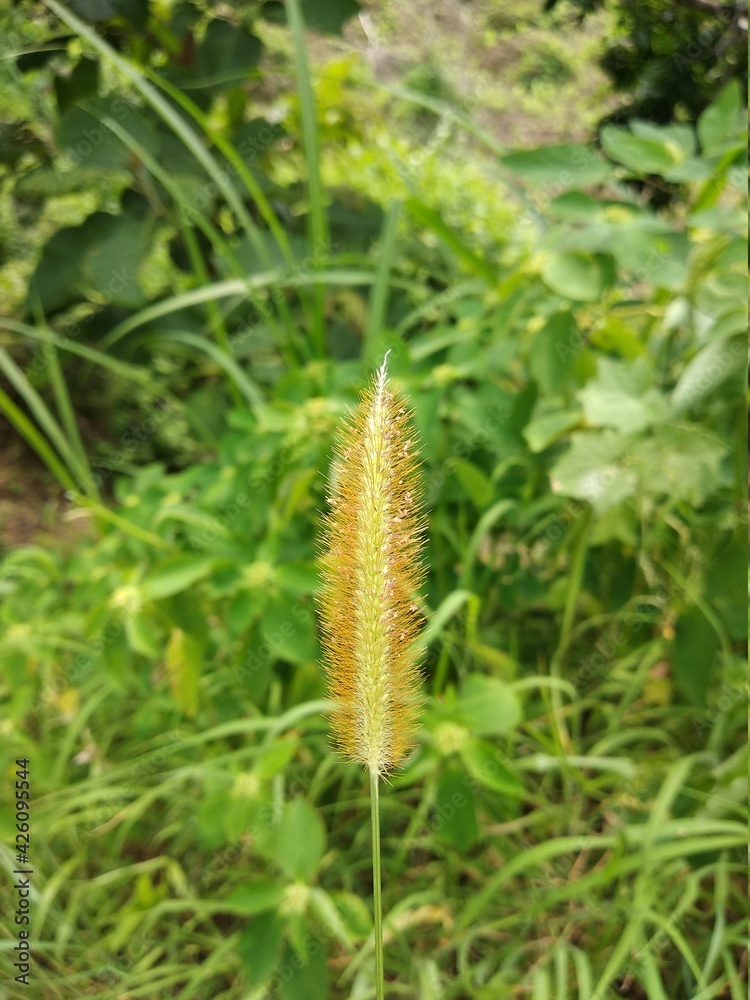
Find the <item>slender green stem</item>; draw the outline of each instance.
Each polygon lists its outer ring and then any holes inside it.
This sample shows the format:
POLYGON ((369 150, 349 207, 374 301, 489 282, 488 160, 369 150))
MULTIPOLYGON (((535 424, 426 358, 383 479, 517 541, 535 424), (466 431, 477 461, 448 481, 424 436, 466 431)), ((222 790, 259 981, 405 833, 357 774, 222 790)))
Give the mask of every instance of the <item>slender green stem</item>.
POLYGON ((384 996, 383 932, 382 925, 381 869, 380 838, 379 781, 377 772, 370 769, 370 780, 372 837, 373 877, 374 912, 375 956, 376 960, 376 1000, 383 1000, 384 996))

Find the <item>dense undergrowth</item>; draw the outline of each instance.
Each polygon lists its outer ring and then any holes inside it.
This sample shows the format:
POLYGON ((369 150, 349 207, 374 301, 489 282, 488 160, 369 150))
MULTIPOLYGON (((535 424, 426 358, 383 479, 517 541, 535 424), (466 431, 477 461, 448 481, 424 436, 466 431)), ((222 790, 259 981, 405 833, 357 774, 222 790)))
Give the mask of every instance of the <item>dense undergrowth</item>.
MULTIPOLYGON (((602 131, 601 146, 571 144, 508 153, 448 102, 401 94, 403 122, 427 101, 426 146, 388 131, 383 102, 361 65, 308 66, 298 4, 287 0, 285 37, 297 87, 256 116, 245 95, 264 86, 253 4, 188 24, 182 6, 144 23, 90 25, 53 0, 58 22, 35 21, 35 42, 56 31, 55 53, 12 82, 31 103, 8 128, 28 135, 24 155, 6 161, 2 196, 39 229, 40 252, 20 270, 27 294, 0 324, 1 410, 59 481, 70 519, 88 519, 89 532, 75 544, 8 549, 0 564, 4 795, 17 757, 29 757, 32 777, 34 997, 336 999, 373 996, 366 774, 330 755, 315 612, 315 539, 335 426, 387 349, 392 373, 415 405, 430 521, 423 679, 429 697, 417 749, 383 800, 387 994, 392 997, 698 1000, 744 996, 746 979, 746 507, 745 404, 746 261, 744 135, 739 87, 729 84, 693 127, 636 122, 602 131)), ((311 19, 342 10, 324 29, 337 30, 348 5, 307 4, 311 19)), ((5 928, 0 943, 4 965, 15 941, 5 928)))

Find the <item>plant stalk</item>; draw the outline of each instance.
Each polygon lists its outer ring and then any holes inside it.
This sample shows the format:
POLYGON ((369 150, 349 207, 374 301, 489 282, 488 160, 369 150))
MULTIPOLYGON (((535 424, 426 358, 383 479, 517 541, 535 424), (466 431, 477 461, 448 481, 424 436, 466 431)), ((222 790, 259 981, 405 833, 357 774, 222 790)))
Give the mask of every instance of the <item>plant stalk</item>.
POLYGON ((372 840, 373 876, 375 953, 376 967, 376 1000, 384 1000, 384 976, 381 879, 380 824, 379 795, 379 779, 376 771, 370 768, 370 781, 372 840))

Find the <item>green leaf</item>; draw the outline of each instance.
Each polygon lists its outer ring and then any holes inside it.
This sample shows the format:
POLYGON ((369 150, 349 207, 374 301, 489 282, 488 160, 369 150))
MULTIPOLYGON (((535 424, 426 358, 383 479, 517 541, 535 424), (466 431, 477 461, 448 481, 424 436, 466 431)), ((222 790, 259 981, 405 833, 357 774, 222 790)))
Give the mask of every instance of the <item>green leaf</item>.
POLYGON ((517 695, 507 684, 498 679, 481 675, 471 675, 466 680, 459 696, 449 710, 451 715, 461 724, 477 735, 499 735, 513 730, 519 723, 522 717, 521 708, 517 695))
POLYGON ((172 596, 185 590, 211 573, 214 563, 212 559, 187 555, 171 557, 160 564, 144 579, 140 586, 141 595, 146 600, 157 600, 172 596))
MULTIPOLYGON (((357 0, 303 0, 302 7, 302 13, 306 27, 322 32, 332 34, 341 34, 344 24, 350 19, 359 14, 361 7, 357 0)), ((282 4, 265 4, 263 11, 264 17, 272 16, 268 19, 284 21, 282 4), (280 13, 276 13, 276 8, 281 8, 280 13)))
POLYGON ((316 887, 311 890, 309 904, 310 910, 318 922, 319 926, 323 929, 332 937, 339 941, 347 950, 351 950, 352 940, 347 927, 343 920, 340 912, 331 896, 321 888, 316 887))
POLYGON ((283 1000, 329 1000, 330 996, 328 971, 324 948, 318 939, 310 936, 307 943, 306 959, 302 960, 298 953, 288 944, 282 955, 282 961, 278 977, 280 993, 283 1000))
POLYGON ((588 382, 578 395, 589 423, 596 426, 610 427, 625 433, 634 433, 650 425, 664 420, 669 414, 669 407, 661 394, 653 385, 653 373, 644 357, 629 363, 601 356, 598 363, 597 377, 588 382))
POLYGON ((680 412, 699 403, 712 393, 732 375, 744 369, 747 359, 747 348, 746 337, 740 338, 722 338, 712 340, 698 351, 685 367, 672 393, 671 404, 675 412, 680 412))
POLYGON ((284 897, 284 888, 281 884, 265 879, 245 883, 236 887, 228 897, 227 902, 232 910, 249 915, 253 915, 277 908, 284 897))
POLYGON ((684 423, 666 425, 655 428, 652 439, 639 443, 633 455, 633 464, 637 466, 643 488, 653 496, 668 496, 675 500, 684 500, 699 506, 725 481, 722 465, 727 453, 726 443, 709 431, 697 424, 684 423))
POLYGON ((498 751, 492 744, 484 740, 473 739, 460 749, 461 758, 470 774, 483 785, 507 797, 518 799, 525 797, 524 785, 509 764, 502 760, 498 751))
POLYGON ((478 837, 478 827, 474 794, 470 783, 462 769, 448 766, 441 774, 437 783, 435 799, 435 814, 432 822, 432 826, 438 837, 450 843, 461 852, 468 850, 478 837))
POLYGON ((198 51, 197 68, 197 77, 190 80, 189 87, 221 87, 234 80, 246 78, 257 63, 262 53, 262 42, 243 27, 232 24, 228 21, 216 18, 209 23, 205 35, 198 51))
POLYGON ((549 207, 550 213, 562 220, 573 222, 593 222, 601 218, 606 204, 601 200, 579 191, 570 191, 558 196, 551 201, 549 207))
POLYGON ((363 940, 372 932, 372 918, 368 907, 360 897, 352 893, 344 892, 332 892, 330 896, 337 908, 350 938, 363 940))
POLYGON ((202 652, 201 648, 194 638, 179 628, 173 628, 166 650, 165 663, 170 689, 175 702, 190 718, 197 714, 202 652))
POLYGON ((562 410, 542 416, 531 421, 525 428, 523 433, 531 451, 537 453, 542 451, 568 431, 580 424, 582 414, 580 410, 562 410))
POLYGON ((58 145, 72 157, 78 171, 122 171, 131 172, 132 153, 119 137, 105 124, 105 119, 109 118, 116 122, 152 156, 158 156, 160 144, 159 136, 151 121, 134 106, 120 97, 99 98, 95 97, 69 109, 60 119, 56 134, 58 145))
POLYGON ((305 596, 314 592, 318 586, 319 582, 317 570, 315 564, 311 562, 295 561, 280 563, 276 568, 276 576, 279 587, 287 593, 293 596, 305 596))
POLYGON ((226 817, 232 801, 226 791, 212 793, 201 800, 198 806, 196 815, 198 840, 201 846, 208 851, 215 851, 229 840, 226 825, 226 817))
POLYGON ((97 94, 99 75, 99 63, 95 60, 85 57, 81 57, 68 78, 57 73, 54 78, 54 88, 58 106, 61 115, 65 113, 68 109, 97 94))
POLYGON ((466 493, 479 510, 484 510, 491 500, 494 492, 492 482, 475 464, 460 458, 454 458, 453 463, 458 479, 466 493))
POLYGON ((700 708, 706 708, 706 698, 716 654, 720 647, 720 641, 716 632, 699 608, 692 607, 682 614, 675 625, 675 638, 672 645, 670 660, 673 676, 678 687, 691 703, 700 708))
POLYGON ((263 608, 263 597, 249 590, 242 590, 234 594, 228 606, 226 619, 229 630, 233 636, 238 636, 248 628, 257 612, 263 608))
POLYGON ((501 163, 531 183, 549 184, 564 188, 601 183, 610 176, 611 168, 595 151, 588 146, 579 144, 563 144, 512 153, 501 158, 501 163))
POLYGON ((550 481, 553 492, 588 501, 598 510, 604 510, 635 494, 639 482, 634 471, 625 465, 625 458, 630 454, 630 441, 619 434, 611 431, 598 432, 582 432, 571 435, 571 446, 550 470, 550 481))
POLYGON ((544 255, 540 273, 544 281, 553 291, 574 301, 594 301, 600 298, 612 279, 611 265, 603 255, 567 252, 558 253, 547 251, 544 255))
POLYGON ((558 395, 571 380, 583 339, 573 315, 569 310, 555 312, 535 336, 529 354, 529 368, 541 391, 546 395, 558 395))
POLYGON ((160 655, 163 645, 161 632, 156 623, 141 610, 125 618, 125 630, 128 643, 135 652, 150 659, 155 659, 160 655))
POLYGON ((675 124, 659 125, 642 119, 632 119, 629 124, 633 134, 641 138, 652 140, 667 147, 673 155, 679 159, 692 156, 696 151, 696 142, 694 130, 688 125, 675 124))
POLYGON ((261 631, 264 642, 270 650, 274 659, 282 659, 301 666, 317 659, 318 653, 312 613, 300 602, 282 593, 271 598, 265 606, 261 621, 261 631))
POLYGON ((743 144, 743 134, 745 114, 738 80, 731 80, 724 88, 714 102, 701 113, 697 125, 697 130, 703 153, 708 156, 716 156, 743 144))
POLYGON ((288 805, 282 818, 275 844, 275 855, 277 861, 287 875, 296 881, 309 881, 316 871, 325 852, 326 834, 324 825, 317 811, 303 797, 298 797, 288 805))
POLYGON ((652 138, 642 138, 623 128, 611 125, 602 127, 601 134, 602 148, 610 158, 622 164, 640 176, 648 174, 661 174, 672 169, 684 159, 681 151, 665 141, 652 138))
POLYGON ((741 537, 741 532, 737 531, 734 535, 722 543, 712 557, 706 573, 705 582, 705 593, 712 606, 717 612, 731 638, 736 641, 746 641, 748 631, 747 580, 748 573, 746 545, 741 537))
POLYGON ((283 922, 276 912, 265 912, 254 918, 238 937, 237 949, 244 968, 246 977, 251 990, 256 989, 269 981, 277 965, 283 936, 283 922))
POLYGON ((298 740, 293 738, 275 740, 265 748, 255 763, 254 771, 261 780, 266 780, 284 769, 294 756, 298 747, 298 740))

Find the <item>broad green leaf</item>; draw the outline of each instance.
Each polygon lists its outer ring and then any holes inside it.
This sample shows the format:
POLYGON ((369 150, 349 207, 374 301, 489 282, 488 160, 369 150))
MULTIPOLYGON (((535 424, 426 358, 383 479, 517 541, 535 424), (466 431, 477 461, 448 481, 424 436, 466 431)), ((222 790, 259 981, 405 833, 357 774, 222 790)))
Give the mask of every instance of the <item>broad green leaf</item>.
POLYGON ((225 85, 239 78, 246 78, 258 61, 262 52, 262 45, 259 39, 242 26, 233 24, 226 20, 216 18, 210 21, 198 51, 196 71, 192 75, 189 85, 190 89, 225 85))
POLYGON ((523 433, 531 451, 537 453, 542 451, 580 423, 582 415, 581 410, 562 410, 542 416, 531 421, 525 428, 523 433))
POLYGON ((60 74, 55 74, 54 81, 54 89, 60 114, 63 115, 68 109, 84 102, 87 98, 96 96, 99 83, 99 62, 82 56, 78 61, 70 75, 66 77, 60 74))
POLYGON ((263 642, 270 652, 272 658, 286 660, 291 663, 303 665, 317 659, 318 648, 315 636, 313 615, 309 608, 300 601, 283 594, 272 597, 266 604, 260 623, 263 642))
POLYGON ((258 594, 246 588, 234 594, 227 608, 226 617, 227 626, 233 636, 238 636, 248 628, 256 614, 262 609, 264 601, 263 595, 258 594))
POLYGON ((677 166, 668 171, 665 171, 663 175, 665 179, 671 182, 682 183, 695 183, 707 180, 714 174, 714 168, 711 162, 700 158, 692 157, 685 160, 677 166))
POLYGON ((571 447, 560 458, 550 472, 550 481, 553 492, 590 502, 598 510, 604 510, 635 494, 639 482, 634 471, 625 465, 625 459, 630 453, 630 440, 612 431, 574 433, 571 438, 571 447))
POLYGON ((270 979, 277 965, 283 934, 283 922, 277 913, 269 911, 254 917, 240 934, 237 941, 237 950, 241 958, 250 990, 260 987, 270 979))
POLYGON ((610 158, 622 164, 640 176, 648 174, 661 174, 672 169, 680 163, 684 157, 681 150, 666 142, 650 138, 642 138, 623 128, 611 125, 602 127, 601 134, 602 148, 610 158))
POLYGON ((282 1000, 330 1000, 329 978, 325 950, 322 943, 308 932, 306 954, 305 960, 289 945, 283 950, 279 976, 279 989, 282 1000))
POLYGON ((173 628, 166 650, 165 663, 170 689, 175 702, 190 718, 196 715, 198 706, 199 681, 201 672, 201 647, 194 638, 179 628, 173 628))
POLYGON ((595 255, 583 253, 563 252, 548 252, 544 254, 540 272, 544 281, 553 291, 574 301, 594 301, 600 298, 612 280, 611 266, 603 255, 595 255))
POLYGON ((675 124, 659 125, 645 120, 634 119, 629 122, 633 134, 641 138, 650 139, 667 147, 674 156, 681 158, 692 156, 696 150, 695 131, 689 125, 675 124))
POLYGON ((321 926, 325 928, 326 932, 341 943, 347 950, 351 950, 352 940, 347 927, 340 912, 331 896, 321 888, 316 887, 311 890, 309 903, 311 912, 315 917, 321 926))
POLYGON ((435 797, 435 806, 431 824, 432 828, 439 838, 450 843, 461 852, 468 850, 476 840, 479 831, 477 821, 475 800, 471 784, 467 779, 466 773, 460 768, 449 766, 443 771, 438 780, 435 797))
POLYGON ((494 491, 491 481, 476 465, 464 459, 454 458, 453 463, 457 476, 464 490, 478 509, 483 510, 491 501, 494 491))
POLYGON ((732 375, 744 369, 747 361, 747 349, 746 336, 741 339, 733 338, 713 339, 698 351, 684 369, 672 393, 671 402, 674 411, 679 412, 696 405, 713 392, 732 375))
POLYGON ((705 593, 712 606, 717 612, 732 640, 743 642, 747 639, 748 625, 747 582, 748 574, 746 546, 741 536, 741 531, 736 531, 734 535, 720 545, 712 557, 705 577, 705 593))
POLYGON ((292 596, 305 596, 314 592, 319 584, 318 574, 315 564, 311 562, 296 561, 280 563, 276 568, 276 579, 281 589, 292 596))
POLYGON ((156 622, 143 611, 139 611, 125 618, 125 630, 129 645, 134 651, 147 658, 154 659, 159 656, 163 647, 162 634, 156 622))
POLYGON ((570 311, 564 310, 553 314, 535 336, 529 352, 529 368, 541 391, 546 395, 557 395, 570 383, 582 344, 584 340, 573 315, 570 311))
POLYGON ((697 125, 697 130, 703 153, 708 156, 716 156, 743 144, 743 130, 745 126, 745 115, 738 80, 731 80, 724 88, 714 102, 701 113, 697 125))
POLYGON ((633 464, 637 466, 644 490, 654 496, 667 496, 675 500, 685 500, 696 505, 704 503, 714 490, 725 482, 725 474, 722 469, 727 452, 727 443, 700 425, 681 423, 656 427, 650 439, 639 443, 633 454, 633 464))
POLYGON ((226 816, 231 804, 231 798, 226 791, 213 793, 203 798, 198 805, 196 818, 198 841, 203 848, 208 851, 215 851, 229 840, 226 827, 226 816))
POLYGON ((525 793, 524 785, 509 764, 502 760, 498 751, 492 744, 485 740, 473 739, 460 749, 461 757, 469 773, 484 786, 512 798, 523 798, 525 793))
POLYGON ((558 196, 551 201, 549 207, 550 213, 563 220, 573 222, 591 222, 601 218, 604 208, 603 201, 579 191, 574 190, 558 196))
POLYGON ((132 161, 132 153, 121 140, 105 123, 108 117, 117 122, 142 146, 153 156, 158 156, 159 150, 158 134, 153 125, 135 106, 119 97, 89 99, 80 106, 73 106, 61 117, 56 132, 57 144, 73 159, 77 171, 120 171, 130 173, 132 161))
POLYGON ((604 159, 590 147, 582 144, 561 144, 512 153, 501 158, 501 162, 512 171, 531 183, 541 183, 563 188, 602 183, 610 177, 611 169, 604 159))
POLYGON ((315 873, 325 852, 326 834, 324 825, 317 811, 303 797, 298 797, 289 804, 284 812, 275 842, 275 855, 277 861, 287 875, 296 881, 308 882, 315 873))
POLYGON ((357 940, 365 939, 372 931, 372 919, 369 908, 360 897, 354 894, 346 892, 331 892, 330 897, 335 904, 350 938, 357 940))
POLYGON ((253 915, 277 908, 284 897, 284 887, 280 884, 267 879, 263 879, 245 883, 238 886, 230 893, 227 902, 232 910, 249 915, 253 915))
POLYGON ((601 356, 598 365, 597 377, 589 382, 578 394, 588 422, 594 426, 609 427, 625 433, 634 433, 650 425, 665 420, 669 413, 669 407, 661 394, 653 385, 653 374, 644 357, 629 363, 601 356))
POLYGON ((144 579, 139 588, 144 600, 159 600, 184 591, 200 580, 209 575, 215 562, 210 558, 187 555, 171 557, 160 564, 144 579))
POLYGON ((298 740, 294 738, 276 739, 266 747, 255 763, 254 771, 261 780, 266 780, 285 768, 294 755, 298 747, 298 740))
POLYGON ((154 227, 152 219, 124 216, 112 216, 110 221, 103 219, 103 223, 82 259, 81 280, 101 295, 105 296, 108 303, 127 308, 137 308, 144 304, 145 298, 138 280, 138 273, 150 250, 154 227))
POLYGON ((482 675, 470 675, 466 680, 457 699, 449 708, 450 715, 476 735, 499 735, 513 730, 521 720, 521 708, 517 695, 506 683, 498 679, 482 675))
POLYGON ((693 607, 682 613, 675 626, 675 637, 671 648, 670 662, 674 679, 678 687, 691 703, 700 708, 705 708, 707 693, 712 673, 715 657, 720 647, 720 641, 716 632, 705 616, 698 608, 693 607))
MULTIPOLYGON (((314 30, 331 34, 340 34, 346 21, 360 13, 361 8, 357 0, 304 0, 302 11, 306 27, 314 30)), ((269 20, 284 22, 283 4, 275 2, 266 2, 263 7, 263 16, 269 20)))

